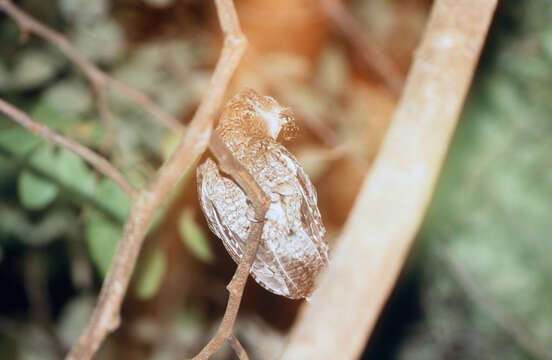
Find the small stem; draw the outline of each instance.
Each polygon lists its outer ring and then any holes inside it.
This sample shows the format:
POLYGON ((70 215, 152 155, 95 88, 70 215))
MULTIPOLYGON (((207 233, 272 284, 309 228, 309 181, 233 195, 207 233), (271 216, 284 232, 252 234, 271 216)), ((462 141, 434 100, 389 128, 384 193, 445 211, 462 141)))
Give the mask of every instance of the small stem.
POLYGON ((404 77, 400 72, 395 63, 386 55, 385 50, 366 34, 358 21, 346 8, 341 0, 321 0, 321 6, 326 15, 334 22, 337 27, 351 44, 359 53, 364 63, 382 79, 387 86, 397 97, 401 92, 404 85, 404 77))
POLYGON ((230 344, 234 350, 239 359, 240 360, 249 360, 249 358, 245 350, 235 335, 233 333, 229 336, 228 340, 230 344))
POLYGON ((269 206, 270 201, 264 192, 251 176, 235 158, 216 133, 211 138, 210 146, 211 152, 216 156, 222 170, 232 176, 244 191, 247 197, 251 202, 258 222, 252 222, 251 229, 247 239, 246 247, 240 262, 232 279, 227 286, 229 293, 229 297, 225 313, 217 331, 215 335, 203 349, 191 360, 206 360, 219 350, 220 346, 228 339, 233 336, 232 331, 237 315, 246 283, 248 277, 258 249, 261 239, 265 216, 269 206))
POLYGON ((52 130, 46 126, 31 119, 27 114, 1 99, 0 100, 0 111, 19 124, 28 129, 34 134, 41 136, 70 151, 78 155, 88 162, 98 171, 108 177, 121 187, 129 196, 132 199, 137 196, 137 190, 112 164, 100 155, 88 148, 52 130))

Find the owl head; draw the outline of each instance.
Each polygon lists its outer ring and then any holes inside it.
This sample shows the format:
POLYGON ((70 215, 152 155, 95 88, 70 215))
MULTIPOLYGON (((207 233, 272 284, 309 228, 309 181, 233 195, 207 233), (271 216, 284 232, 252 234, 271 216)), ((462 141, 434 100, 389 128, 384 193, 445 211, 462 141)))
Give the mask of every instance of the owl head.
POLYGON ((249 123, 248 126, 255 128, 263 133, 263 135, 276 139, 281 138, 287 140, 292 139, 297 130, 293 114, 289 108, 281 106, 275 99, 269 96, 263 96, 259 94, 254 90, 250 89, 242 90, 233 100, 235 104, 244 107, 242 114, 247 114, 246 119, 249 123))

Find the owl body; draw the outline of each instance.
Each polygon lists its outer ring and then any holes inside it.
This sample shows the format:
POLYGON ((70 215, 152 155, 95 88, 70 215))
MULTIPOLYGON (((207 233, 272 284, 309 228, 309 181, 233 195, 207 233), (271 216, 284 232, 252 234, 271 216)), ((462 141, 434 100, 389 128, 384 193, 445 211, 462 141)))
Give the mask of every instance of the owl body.
MULTIPOLYGON (((215 130, 234 156, 251 175, 271 200, 265 219, 261 240, 251 272, 257 282, 271 292, 291 298, 309 297, 315 287, 317 277, 328 263, 328 247, 325 238, 325 231, 317 205, 317 196, 312 183, 295 157, 276 140, 279 134, 283 135, 293 126, 291 117, 272 98, 259 95, 251 89, 234 96, 223 112, 218 126, 215 130)), ((238 263, 244 251, 248 234, 255 217, 251 204, 242 190, 233 180, 220 172, 217 164, 210 158, 198 168, 198 188, 200 201, 210 228, 221 240, 233 259, 238 263)))

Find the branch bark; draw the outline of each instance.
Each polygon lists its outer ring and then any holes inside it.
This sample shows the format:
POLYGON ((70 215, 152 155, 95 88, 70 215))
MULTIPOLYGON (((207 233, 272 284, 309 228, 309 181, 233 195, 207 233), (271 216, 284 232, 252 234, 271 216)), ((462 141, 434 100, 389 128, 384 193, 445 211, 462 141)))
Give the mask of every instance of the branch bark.
POLYGON ((433 8, 423 40, 417 52, 402 96, 387 135, 371 171, 367 177, 333 255, 328 271, 322 278, 320 287, 313 297, 311 304, 304 307, 292 331, 283 359, 313 359, 328 358, 353 359, 359 356, 400 271, 427 207, 467 92, 496 5, 498 0, 437 0, 433 8))
POLYGON ((233 277, 227 287, 229 297, 226 310, 220 325, 215 335, 203 349, 191 360, 206 360, 218 351, 220 347, 226 340, 230 340, 232 346, 241 359, 248 359, 245 351, 235 336, 232 331, 237 315, 248 276, 256 255, 261 239, 265 216, 270 204, 270 200, 264 192, 247 171, 235 158, 216 133, 211 137, 210 149, 217 158, 222 171, 232 176, 245 193, 252 204, 256 219, 252 224, 245 251, 233 277))
POLYGON ((46 126, 33 120, 26 114, 12 105, 0 99, 0 111, 16 122, 29 130, 34 134, 41 136, 61 146, 83 158, 101 173, 108 177, 121 187, 129 196, 132 199, 136 197, 138 193, 135 187, 107 160, 90 149, 52 130, 46 126))
POLYGON ((380 46, 364 32, 361 25, 358 21, 347 9, 341 0, 322 0, 321 5, 322 9, 326 15, 335 25, 338 29, 358 52, 363 62, 380 77, 391 91, 398 97, 401 93, 404 83, 404 78, 395 63, 386 54, 383 48, 380 46))
POLYGON ((240 360, 249 360, 249 358, 245 350, 237 338, 234 334, 230 334, 232 335, 227 339, 232 347, 240 360))
POLYGON ((225 91, 236 68, 240 61, 247 46, 247 41, 241 31, 232 0, 215 0, 219 20, 225 36, 224 45, 208 88, 183 138, 174 153, 160 169, 152 183, 140 193, 133 203, 111 266, 100 293, 99 301, 87 326, 71 350, 66 359, 77 360, 90 359, 96 352, 107 335, 118 327, 121 304, 140 250, 150 224, 155 213, 173 187, 193 161, 203 153, 209 142, 214 118, 223 101, 225 91))

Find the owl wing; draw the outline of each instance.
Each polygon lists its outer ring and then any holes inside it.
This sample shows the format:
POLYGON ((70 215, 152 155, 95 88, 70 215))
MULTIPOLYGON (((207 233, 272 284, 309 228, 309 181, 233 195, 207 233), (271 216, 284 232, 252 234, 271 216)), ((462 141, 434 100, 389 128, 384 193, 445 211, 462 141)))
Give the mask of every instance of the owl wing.
POLYGON ((310 296, 315 287, 318 274, 324 269, 328 262, 328 247, 324 236, 325 231, 317 205, 317 199, 316 192, 309 178, 295 157, 280 144, 274 141, 267 141, 266 151, 260 153, 248 170, 253 174, 257 182, 271 199, 269 208, 266 214, 262 246, 258 251, 258 255, 268 259, 267 265, 285 286, 282 291, 284 295, 290 298, 301 298, 310 296))
MULTIPOLYGON (((246 243, 254 213, 253 209, 249 204, 246 196, 240 187, 230 179, 221 175, 215 162, 208 158, 205 163, 197 168, 197 183, 200 203, 211 231, 221 239, 226 249, 236 263, 240 262, 246 243)), ((255 261, 252 266, 251 272, 256 281, 268 290, 280 295, 286 295, 287 287, 280 277, 276 275, 268 265, 271 260, 264 251, 258 251, 255 261)))
POLYGON ((302 198, 300 210, 301 216, 301 220, 303 227, 309 236, 313 247, 317 250, 324 267, 329 260, 328 255, 328 246, 325 237, 325 230, 318 207, 317 200, 317 193, 309 177, 294 155, 288 151, 285 147, 279 145, 277 153, 279 157, 286 163, 288 168, 295 172, 295 175, 299 185, 298 187, 302 198))

